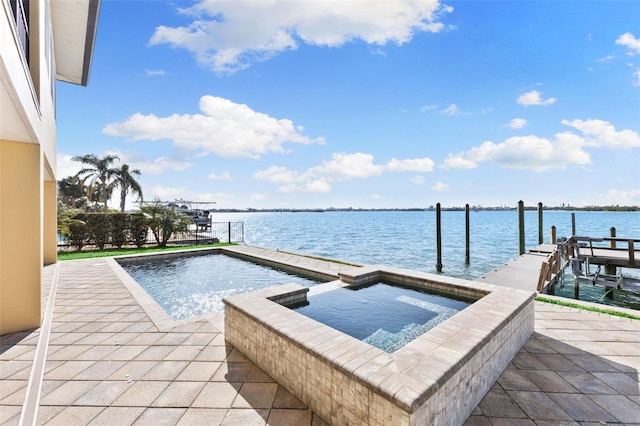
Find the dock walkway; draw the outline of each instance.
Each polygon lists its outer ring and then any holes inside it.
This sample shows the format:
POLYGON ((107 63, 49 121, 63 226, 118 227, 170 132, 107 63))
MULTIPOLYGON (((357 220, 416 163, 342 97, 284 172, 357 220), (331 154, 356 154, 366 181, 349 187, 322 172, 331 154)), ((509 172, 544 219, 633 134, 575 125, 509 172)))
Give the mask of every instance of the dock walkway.
POLYGON ((549 256, 555 252, 556 246, 552 244, 541 244, 531 249, 526 253, 500 266, 480 277, 476 281, 508 287, 529 291, 537 291, 542 264, 548 260, 549 256))
MULTIPOLYGON (((214 317, 159 323, 144 300, 131 291, 109 264, 110 260, 103 258, 61 262, 44 268, 44 281, 48 284, 43 295, 43 306, 47 306, 45 321, 40 329, 0 336, 0 425, 202 425, 325 425, 310 410, 224 340, 224 334, 214 317)), ((536 301, 535 332, 474 411, 465 425, 640 424, 640 322, 536 301)), ((279 260, 292 256, 289 260, 300 267, 335 269, 353 267, 295 255, 247 247, 279 260)))

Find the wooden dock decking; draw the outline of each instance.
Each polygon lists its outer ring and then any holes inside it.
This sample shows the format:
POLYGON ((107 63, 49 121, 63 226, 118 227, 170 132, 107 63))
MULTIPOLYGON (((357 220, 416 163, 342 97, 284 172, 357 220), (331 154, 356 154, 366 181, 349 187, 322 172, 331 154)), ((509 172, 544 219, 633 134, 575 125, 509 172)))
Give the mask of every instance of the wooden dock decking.
POLYGON ((552 244, 541 244, 531 249, 526 253, 502 265, 480 277, 476 281, 519 289, 529 291, 537 291, 539 278, 542 264, 548 260, 549 256, 553 254, 557 247, 552 244))
MULTIPOLYGON (((559 264, 558 247, 554 244, 541 244, 532 248, 526 253, 502 265, 480 277, 476 281, 531 291, 540 291, 556 280, 558 271, 564 266, 559 264)), ((640 251, 635 249, 635 244, 640 242, 638 239, 603 238, 597 239, 586 237, 572 237, 569 245, 581 243, 579 250, 579 258, 585 261, 587 265, 608 265, 617 267, 640 268, 640 251), (604 241, 623 243, 628 247, 622 249, 618 243, 618 248, 613 248, 593 246, 593 242, 602 242, 604 241)))

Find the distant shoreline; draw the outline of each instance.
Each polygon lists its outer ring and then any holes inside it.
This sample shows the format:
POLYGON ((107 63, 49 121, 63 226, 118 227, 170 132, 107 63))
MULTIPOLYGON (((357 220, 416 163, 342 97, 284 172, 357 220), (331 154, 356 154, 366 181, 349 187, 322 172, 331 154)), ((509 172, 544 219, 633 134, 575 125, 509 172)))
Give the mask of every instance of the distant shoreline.
MULTIPOLYGON (((268 213, 289 212, 316 212, 320 213, 329 212, 354 212, 377 211, 434 211, 437 209, 433 206, 423 208, 325 208, 327 209, 317 208, 302 209, 296 208, 264 209, 255 209, 251 208, 245 209, 207 209, 211 214, 216 213, 249 213, 264 212, 268 213)), ((640 206, 600 206, 572 207, 568 206, 556 207, 543 206, 543 211, 566 211, 570 212, 577 211, 598 211, 621 212, 633 212, 640 211, 640 206)), ((516 211, 516 207, 494 207, 468 206, 471 211, 516 211)), ((464 211, 466 207, 442 207, 441 211, 464 211)), ((536 211, 538 206, 524 206, 525 211, 536 211)))

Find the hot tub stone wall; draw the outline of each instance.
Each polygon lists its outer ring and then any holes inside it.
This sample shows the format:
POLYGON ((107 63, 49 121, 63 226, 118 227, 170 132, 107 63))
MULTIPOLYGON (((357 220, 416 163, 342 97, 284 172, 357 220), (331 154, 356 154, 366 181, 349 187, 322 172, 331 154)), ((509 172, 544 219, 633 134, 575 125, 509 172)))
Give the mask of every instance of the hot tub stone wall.
POLYGON ((225 336, 228 341, 326 421, 334 425, 425 425, 449 425, 462 424, 532 333, 534 324, 533 294, 474 283, 462 289, 470 294, 485 296, 449 320, 392 354, 387 353, 295 312, 270 300, 291 293, 300 294, 301 286, 289 284, 225 298, 225 336))

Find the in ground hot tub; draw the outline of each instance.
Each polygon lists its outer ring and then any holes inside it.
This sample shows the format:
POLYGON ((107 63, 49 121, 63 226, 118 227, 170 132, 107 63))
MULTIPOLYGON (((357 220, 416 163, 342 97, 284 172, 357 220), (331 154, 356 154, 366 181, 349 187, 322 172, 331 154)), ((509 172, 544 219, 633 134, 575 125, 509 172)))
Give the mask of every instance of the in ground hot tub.
MULTIPOLYGON (((225 338, 234 346, 330 424, 405 425, 441 424, 446 425, 462 424, 532 333, 534 328, 534 293, 423 273, 383 267, 365 267, 355 276, 341 275, 341 281, 313 287, 314 293, 341 286, 360 286, 381 282, 428 289, 454 295, 471 303, 459 312, 390 353, 299 313, 288 307, 307 304, 309 289, 293 283, 225 298, 225 338)), ((386 314, 372 311, 371 318, 386 314)))

